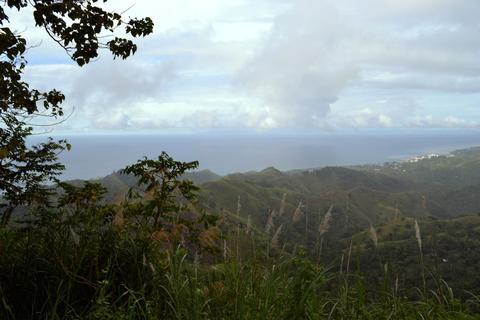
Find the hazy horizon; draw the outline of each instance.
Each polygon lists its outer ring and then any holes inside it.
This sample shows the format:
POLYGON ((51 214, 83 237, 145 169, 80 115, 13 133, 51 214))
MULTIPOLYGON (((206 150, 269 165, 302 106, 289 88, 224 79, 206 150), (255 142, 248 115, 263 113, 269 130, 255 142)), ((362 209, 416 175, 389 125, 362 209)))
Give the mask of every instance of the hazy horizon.
POLYGON ((133 6, 126 0, 105 3, 106 8, 122 12, 128 8, 128 16, 150 16, 156 24, 152 34, 137 41, 138 52, 126 61, 113 60, 102 54, 92 63, 80 68, 40 28, 36 28, 30 11, 9 12, 12 20, 29 42, 43 44, 32 48, 25 54, 29 64, 23 77, 34 87, 44 90, 55 88, 65 93, 64 111, 67 116, 54 127, 58 135, 71 137, 74 151, 60 155, 67 166, 65 177, 93 178, 117 170, 145 155, 153 156, 164 149, 180 160, 199 160, 201 167, 223 174, 239 171, 258 170, 270 166, 286 169, 379 162, 403 158, 432 151, 450 150, 477 144, 480 129, 478 61, 480 42, 474 40, 480 27, 477 22, 480 7, 471 1, 390 1, 370 0, 361 3, 349 0, 325 1, 199 1, 185 0, 180 4, 139 2, 133 6))
MULTIPOLYGON (((447 153, 454 150, 480 145, 480 130, 370 130, 368 131, 306 132, 271 132, 253 133, 229 132, 222 135, 215 133, 177 134, 179 133, 163 134, 84 135, 58 136, 56 138, 66 137, 72 145, 72 151, 60 154, 60 161, 67 166, 62 179, 88 179, 102 177, 122 168, 145 156, 152 158, 165 151, 178 160, 185 161, 199 160, 200 164, 199 170, 208 169, 221 175, 237 172, 256 171, 272 166, 282 170, 302 169, 329 166, 341 166, 380 163, 405 159, 418 155, 433 153, 447 153)), ((44 137, 35 137, 32 141, 41 141, 44 137)))

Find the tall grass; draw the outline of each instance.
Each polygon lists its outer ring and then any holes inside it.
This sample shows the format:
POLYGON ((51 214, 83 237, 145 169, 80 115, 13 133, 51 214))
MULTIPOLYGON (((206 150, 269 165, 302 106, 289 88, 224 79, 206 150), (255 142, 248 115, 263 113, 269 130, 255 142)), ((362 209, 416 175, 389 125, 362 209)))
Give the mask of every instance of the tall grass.
MULTIPOLYGON (((0 319, 226 319, 471 319, 479 319, 470 306, 479 306, 480 299, 473 294, 467 304, 458 300, 446 282, 435 274, 431 275, 433 286, 427 288, 420 229, 415 222, 415 236, 420 251, 423 286, 422 290, 404 287, 388 262, 383 261, 382 283, 377 284, 369 283, 370 270, 361 269, 359 260, 355 261, 354 253, 358 251, 352 239, 347 250, 337 253, 343 258, 335 267, 326 267, 329 261, 315 262, 307 258, 305 249, 300 245, 293 255, 282 250, 281 236, 284 224, 275 229, 273 209, 269 214, 268 229, 256 239, 256 228, 247 222, 246 235, 240 233, 240 196, 237 202, 236 220, 230 227, 233 234, 218 238, 216 229, 208 224, 214 217, 203 215, 193 220, 186 219, 179 208, 173 215, 159 216, 156 220, 162 228, 154 227, 153 218, 141 215, 150 208, 141 202, 127 202, 119 206, 101 205, 96 202, 74 200, 60 209, 36 208, 34 219, 20 228, 0 228, 0 319), (240 246, 248 248, 249 235, 251 239, 253 256, 244 254, 240 260, 240 246), (237 253, 230 254, 229 243, 236 246, 237 253), (409 299, 413 292, 417 299, 409 299)), ((318 233, 321 238, 330 230, 333 211, 332 205, 318 227, 318 233)), ((372 238, 376 260, 383 242, 379 243, 375 229, 371 226, 368 232, 372 238)), ((297 215, 303 215, 301 201, 297 208, 297 215)))
MULTIPOLYGON (((418 300, 405 299, 413 289, 400 287, 397 279, 382 284, 370 295, 366 277, 357 269, 350 271, 352 244, 346 252, 341 274, 324 268, 306 258, 300 248, 298 256, 289 256, 273 245, 269 262, 258 260, 239 261, 233 254, 215 262, 205 254, 194 256, 180 245, 170 249, 163 249, 149 238, 132 237, 131 231, 100 228, 96 231, 77 230, 79 244, 72 236, 70 227, 51 229, 47 227, 42 231, 25 230, 19 231, 1 230, 0 237, 2 251, 0 266, 2 274, 0 290, 0 319, 433 319, 477 319, 474 315, 469 315, 466 305, 457 300, 446 283, 440 279, 431 291, 420 290, 418 300), (336 281, 341 276, 343 281, 336 281)), ((472 303, 479 301, 478 297, 472 296, 472 303)), ((390 268, 385 268, 385 274, 390 273, 390 268)))
POLYGON ((316 248, 317 254, 317 261, 321 261, 320 260, 322 254, 323 244, 325 234, 329 231, 331 224, 333 220, 333 216, 332 214, 334 206, 332 205, 331 205, 328 210, 324 217, 322 219, 318 227, 318 232, 316 248))
POLYGON ((424 292, 426 290, 426 286, 425 269, 423 253, 422 245, 422 241, 420 228, 417 220, 415 220, 414 224, 415 236, 419 250, 419 253, 422 276, 423 288, 424 292))

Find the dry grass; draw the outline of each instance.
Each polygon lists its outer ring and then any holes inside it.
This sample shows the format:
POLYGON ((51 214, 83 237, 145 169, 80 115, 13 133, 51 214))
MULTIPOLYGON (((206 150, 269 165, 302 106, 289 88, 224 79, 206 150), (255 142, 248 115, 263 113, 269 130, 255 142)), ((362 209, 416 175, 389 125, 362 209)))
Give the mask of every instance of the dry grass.
POLYGON ((415 237, 417 241, 418 246, 420 251, 422 251, 422 242, 420 228, 418 224, 417 220, 415 220, 414 229, 415 227, 415 237))
POLYGON ((281 233, 283 226, 284 225, 280 225, 279 227, 274 234, 271 240, 271 242, 270 246, 273 248, 278 248, 279 244, 279 237, 281 233))
POLYGON ((320 236, 323 236, 329 230, 332 220, 333 222, 333 218, 332 214, 334 206, 332 205, 331 205, 322 220, 320 224, 318 229, 320 236))
POLYGON ((299 203, 292 217, 292 221, 296 223, 297 222, 301 221, 304 217, 304 214, 302 210, 303 206, 303 202, 301 201, 299 201, 299 203))
POLYGON ((274 222, 273 220, 275 212, 276 211, 271 210, 268 216, 267 221, 265 227, 265 233, 270 234, 270 233, 274 226, 274 222))

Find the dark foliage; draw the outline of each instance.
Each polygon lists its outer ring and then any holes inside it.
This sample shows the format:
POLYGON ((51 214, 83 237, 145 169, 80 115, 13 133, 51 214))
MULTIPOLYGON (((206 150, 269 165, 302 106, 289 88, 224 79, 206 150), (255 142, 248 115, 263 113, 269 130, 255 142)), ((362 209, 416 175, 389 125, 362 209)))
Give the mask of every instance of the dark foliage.
POLYGON ((129 39, 116 37, 105 43, 100 42, 99 34, 107 32, 113 33, 117 27, 123 26, 126 33, 133 37, 146 36, 154 30, 151 18, 123 20, 121 14, 105 11, 96 5, 97 0, 74 1, 57 1, 53 0, 41 1, 7 0, 0 9, 0 52, 0 197, 4 199, 0 206, 1 224, 6 226, 15 207, 37 201, 46 202, 44 183, 55 179, 64 168, 57 160, 58 153, 71 147, 65 140, 55 141, 51 139, 34 146, 28 146, 27 139, 34 133, 35 120, 47 118, 51 120, 50 125, 58 123, 64 115, 62 104, 65 98, 63 94, 55 89, 45 92, 30 88, 29 84, 21 79, 27 62, 25 56, 28 46, 21 34, 15 34, 9 26, 10 22, 4 8, 22 10, 31 5, 36 25, 45 29, 48 35, 62 47, 79 66, 85 65, 98 56, 99 49, 106 48, 115 57, 126 58, 136 52, 137 46, 129 39))

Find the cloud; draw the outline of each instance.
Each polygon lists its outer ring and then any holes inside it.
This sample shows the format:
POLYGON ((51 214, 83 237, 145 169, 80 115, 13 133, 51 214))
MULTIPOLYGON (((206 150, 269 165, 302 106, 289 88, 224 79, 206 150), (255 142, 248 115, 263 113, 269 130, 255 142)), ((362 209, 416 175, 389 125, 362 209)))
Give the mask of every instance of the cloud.
POLYGON ((100 63, 94 63, 85 67, 82 73, 74 79, 72 86, 69 93, 69 98, 72 103, 77 104, 83 108, 105 109, 118 108, 127 105, 134 106, 136 103, 161 97, 165 92, 168 85, 176 78, 175 67, 173 63, 142 63, 137 60, 131 61, 105 60, 100 63))
POLYGON ((315 123, 315 119, 322 118, 329 113, 330 105, 336 101, 340 93, 349 83, 357 78, 359 72, 350 59, 349 48, 345 45, 349 42, 348 27, 342 21, 334 5, 324 1, 320 2, 306 1, 301 0, 295 3, 287 13, 275 19, 273 28, 265 43, 257 54, 245 67, 239 75, 239 82, 248 90, 264 101, 271 111, 270 116, 273 122, 280 126, 289 126, 308 127, 315 123))
POLYGON ((332 106, 332 110, 325 118, 320 120, 319 125, 328 126, 335 129, 348 128, 396 128, 403 127, 409 120, 417 115, 419 108, 415 100, 408 97, 400 96, 386 96, 379 100, 372 99, 368 99, 356 105, 352 100, 345 101, 341 100, 332 106))
POLYGON ((413 119, 404 125, 404 127, 417 128, 459 128, 480 129, 480 121, 462 119, 455 116, 437 117, 430 115, 420 116, 413 119))
POLYGON ((45 64, 29 66, 26 73, 26 78, 33 86, 42 90, 48 90, 55 88, 62 91, 66 96, 64 107, 67 114, 73 112, 72 116, 65 125, 78 128, 82 130, 89 127, 94 130, 98 129, 109 130, 132 128, 136 118, 147 117, 151 118, 158 114, 157 109, 153 104, 163 100, 167 97, 171 86, 177 77, 175 64, 170 62, 161 62, 147 63, 136 60, 118 61, 105 58, 82 68, 72 65, 45 64), (150 105, 149 111, 145 111, 145 105, 150 105))
MULTIPOLYGON (((321 120, 320 124, 333 129, 343 129, 347 128, 354 129, 383 128, 410 128, 415 129, 428 128, 432 129, 437 128, 457 128, 480 129, 480 119, 476 118, 466 118, 458 116, 453 113, 444 115, 432 113, 433 114, 426 113, 424 109, 419 106, 416 100, 409 97, 401 96, 397 97, 393 96, 375 101, 367 101, 356 106, 346 105, 340 105, 346 103, 341 101, 333 106, 332 111, 328 116, 321 120)), ((443 111, 449 112, 450 107, 443 111)))
POLYGON ((93 124, 96 129, 109 130, 120 130, 128 128, 130 119, 128 115, 122 112, 114 112, 116 113, 111 113, 107 115, 103 114, 99 116, 93 120, 93 124))
MULTIPOLYGON (((35 44, 44 39, 43 45, 29 51, 26 75, 33 86, 43 89, 59 88, 67 95, 66 107, 75 106, 75 113, 64 127, 68 130, 151 130, 181 128, 195 129, 264 129, 295 128, 324 130, 348 128, 395 127, 475 127, 480 120, 480 115, 477 111, 480 88, 480 33, 478 0, 367 0, 363 1, 343 0, 234 0, 230 1, 214 0, 202 1, 180 0, 176 2, 138 2, 127 12, 127 16, 152 16, 156 25, 154 35, 138 40, 139 50, 135 56, 125 61, 113 61, 105 53, 99 61, 80 69, 70 63, 60 48, 44 35, 44 31, 31 25, 31 12, 11 15, 18 26, 35 44)), ((112 9, 122 11, 131 6, 131 1, 119 0, 105 3, 112 9)))
MULTIPOLYGON (((300 0, 292 2, 289 11, 275 19, 271 33, 254 57, 247 63, 239 74, 240 84, 247 93, 255 96, 270 109, 269 115, 278 127, 314 127, 323 126, 334 117, 329 116, 335 103, 352 92, 362 100, 369 96, 374 100, 376 95, 409 95, 410 100, 419 100, 421 95, 479 93, 480 65, 478 58, 480 54, 480 41, 477 36, 480 29, 477 19, 480 8, 474 1, 432 0, 413 1, 373 0, 358 2, 343 0, 300 0)), ((379 108, 364 108, 362 112, 355 111, 355 103, 346 111, 352 116, 350 123, 362 126, 384 127, 393 125, 398 107, 387 103, 379 108)), ((455 122, 460 126, 463 122, 455 122)))

